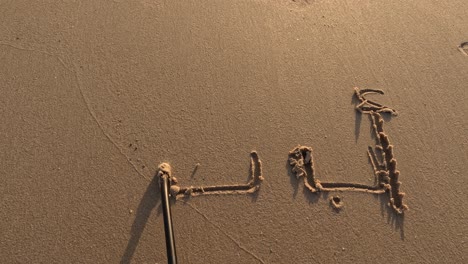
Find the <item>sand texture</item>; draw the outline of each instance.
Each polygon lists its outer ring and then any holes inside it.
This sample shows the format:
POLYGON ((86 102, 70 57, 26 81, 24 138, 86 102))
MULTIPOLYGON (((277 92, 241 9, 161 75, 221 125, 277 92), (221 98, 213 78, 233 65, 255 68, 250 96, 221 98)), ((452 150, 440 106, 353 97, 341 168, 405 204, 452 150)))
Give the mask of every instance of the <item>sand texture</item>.
POLYGON ((26 1, 0 0, 0 226, 0 263, 166 263, 163 221, 157 171, 161 170, 171 176, 172 213, 179 263, 468 263, 468 22, 468 1, 315 1, 251 0, 211 1, 101 0, 26 1))

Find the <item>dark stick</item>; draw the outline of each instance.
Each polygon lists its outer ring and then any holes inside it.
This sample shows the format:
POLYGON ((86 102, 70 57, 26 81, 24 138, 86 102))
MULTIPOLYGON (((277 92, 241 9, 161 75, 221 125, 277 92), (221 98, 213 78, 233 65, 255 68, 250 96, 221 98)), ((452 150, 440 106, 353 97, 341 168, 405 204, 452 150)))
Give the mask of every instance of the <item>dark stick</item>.
POLYGON ((177 263, 176 251, 174 237, 170 205, 169 194, 170 182, 169 175, 165 173, 162 173, 160 182, 162 203, 164 219, 165 235, 167 254, 168 263, 173 264, 177 263))

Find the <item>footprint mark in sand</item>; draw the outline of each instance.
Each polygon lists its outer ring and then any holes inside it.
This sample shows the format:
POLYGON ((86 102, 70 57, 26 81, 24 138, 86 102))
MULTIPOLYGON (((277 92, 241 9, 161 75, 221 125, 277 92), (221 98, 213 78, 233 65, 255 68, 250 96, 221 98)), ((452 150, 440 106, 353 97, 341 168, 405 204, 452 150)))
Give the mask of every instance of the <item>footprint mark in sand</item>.
MULTIPOLYGON (((389 206, 394 209, 395 213, 401 214, 408 208, 403 202, 404 193, 400 192, 400 187, 401 183, 399 179, 400 172, 397 168, 397 161, 394 156, 393 150, 394 146, 390 144, 389 137, 384 131, 384 120, 381 113, 387 113, 393 115, 397 115, 396 110, 367 99, 364 96, 371 93, 384 94, 381 90, 355 88, 355 95, 360 103, 356 106, 356 110, 363 114, 369 115, 371 122, 371 127, 373 131, 375 139, 375 147, 369 146, 367 151, 370 162, 374 171, 374 175, 376 179, 376 185, 368 185, 356 183, 336 182, 321 182, 315 174, 314 162, 311 147, 303 146, 298 146, 289 152, 289 164, 297 179, 303 178, 305 187, 313 193, 339 191, 359 191, 376 194, 381 194, 388 193, 390 198, 389 206)), ((331 201, 332 206, 338 209, 342 206, 341 199, 333 197, 331 201)))
POLYGON ((465 42, 461 43, 458 47, 458 48, 462 54, 465 54, 463 55, 468 56, 468 42, 465 42))

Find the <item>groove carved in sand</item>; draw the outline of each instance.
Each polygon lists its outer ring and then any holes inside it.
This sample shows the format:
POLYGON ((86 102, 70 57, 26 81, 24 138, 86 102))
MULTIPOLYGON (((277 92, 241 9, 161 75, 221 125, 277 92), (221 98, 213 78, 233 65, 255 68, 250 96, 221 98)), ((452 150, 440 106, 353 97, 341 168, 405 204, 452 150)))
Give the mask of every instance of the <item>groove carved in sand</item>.
POLYGON ((396 213, 400 214, 408 208, 403 202, 404 193, 400 192, 400 187, 401 183, 399 180, 400 171, 397 170, 397 161, 394 156, 393 149, 388 136, 384 131, 384 120, 381 113, 388 113, 392 115, 398 115, 395 110, 365 98, 364 96, 371 93, 384 94, 382 90, 364 89, 355 88, 355 95, 359 102, 355 109, 364 114, 368 114, 371 120, 372 129, 375 134, 376 143, 375 148, 368 146, 368 153, 369 159, 373 168, 376 181, 376 185, 368 185, 356 183, 334 182, 323 182, 319 180, 315 174, 314 164, 311 147, 303 146, 298 146, 289 152, 289 163, 297 178, 303 178, 305 187, 314 193, 320 192, 341 191, 360 191, 369 193, 380 194, 388 193, 390 198, 389 205, 393 208, 396 213))
POLYGON ((466 56, 468 56, 468 42, 465 42, 461 43, 458 47, 459 51, 466 56))
POLYGON ((180 195, 189 196, 195 196, 205 194, 239 194, 254 193, 259 190, 261 182, 263 181, 262 168, 262 161, 260 160, 256 151, 252 151, 250 154, 250 178, 248 182, 244 184, 223 185, 203 186, 196 187, 192 186, 188 187, 180 187, 176 178, 171 175, 171 171, 165 170, 165 163, 161 164, 158 173, 164 173, 168 174, 171 180, 171 184, 170 191, 172 197, 176 198, 180 195))

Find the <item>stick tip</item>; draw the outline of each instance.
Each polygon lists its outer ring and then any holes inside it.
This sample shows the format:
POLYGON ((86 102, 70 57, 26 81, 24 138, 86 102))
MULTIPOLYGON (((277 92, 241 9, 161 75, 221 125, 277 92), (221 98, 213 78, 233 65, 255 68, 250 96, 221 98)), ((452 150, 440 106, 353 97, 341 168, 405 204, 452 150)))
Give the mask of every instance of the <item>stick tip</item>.
POLYGON ((171 166, 167 163, 161 163, 158 167, 158 176, 161 176, 165 174, 171 176, 171 166))

